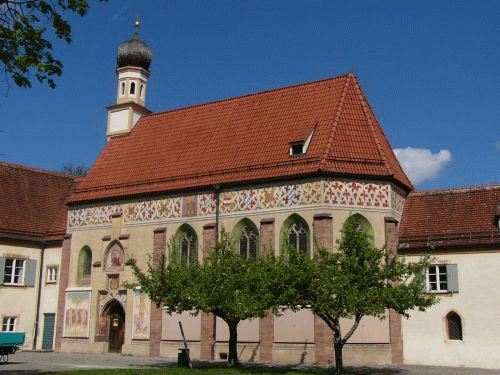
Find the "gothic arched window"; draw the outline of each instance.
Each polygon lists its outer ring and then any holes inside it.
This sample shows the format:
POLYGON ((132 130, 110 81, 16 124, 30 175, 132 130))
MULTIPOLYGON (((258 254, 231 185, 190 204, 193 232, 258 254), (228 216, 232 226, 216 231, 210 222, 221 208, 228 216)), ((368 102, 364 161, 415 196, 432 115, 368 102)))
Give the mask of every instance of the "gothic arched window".
POLYGON ((303 218, 298 215, 294 214, 289 217, 284 223, 281 232, 281 237, 282 241, 287 242, 294 248, 299 251, 305 253, 309 253, 310 239, 309 228, 306 222, 303 218))
POLYGON ((344 227, 348 222, 352 222, 356 224, 359 230, 367 234, 370 238, 371 243, 374 244, 374 233, 373 228, 369 221, 362 215, 358 213, 355 214, 351 216, 350 215, 344 224, 344 227))
POLYGON ((257 250, 258 238, 257 231, 248 224, 244 225, 240 232, 239 241, 239 252, 243 258, 257 258, 257 250))
POLYGON ((178 231, 176 235, 177 241, 178 241, 181 260, 182 263, 187 265, 198 260, 197 253, 197 237, 195 231, 188 225, 183 225, 178 231))
POLYGON ((91 250, 88 246, 84 246, 79 253, 78 259, 77 278, 77 284, 89 284, 91 275, 92 267, 92 254, 91 250))

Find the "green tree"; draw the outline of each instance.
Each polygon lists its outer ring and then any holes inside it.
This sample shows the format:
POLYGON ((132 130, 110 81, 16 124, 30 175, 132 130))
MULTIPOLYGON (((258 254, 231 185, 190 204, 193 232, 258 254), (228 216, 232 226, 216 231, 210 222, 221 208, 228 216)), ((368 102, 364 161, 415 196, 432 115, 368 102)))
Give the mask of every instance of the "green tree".
POLYGON ((71 162, 69 162, 62 165, 61 172, 75 176, 83 177, 86 176, 87 172, 88 172, 88 168, 82 165, 75 165, 71 162))
POLYGON ((62 75, 63 63, 54 57, 52 43, 50 42, 51 32, 57 38, 63 40, 69 44, 71 40, 71 26, 64 16, 69 13, 75 13, 81 16, 85 15, 89 8, 89 1, 83 0, 0 0, 0 60, 3 65, 8 89, 10 78, 17 86, 28 88, 32 87, 32 73, 39 83, 46 83, 53 89, 56 85, 53 77, 62 75))
POLYGON ((376 249, 371 238, 355 221, 348 220, 342 232, 336 251, 332 253, 319 248, 312 258, 295 250, 293 247, 285 245, 282 252, 286 254, 282 262, 282 279, 285 287, 280 299, 280 304, 294 310, 307 307, 320 317, 333 332, 333 341, 336 370, 343 371, 342 349, 355 331, 364 316, 373 316, 384 319, 388 308, 408 318, 411 309, 424 310, 435 302, 435 297, 425 293, 422 287, 425 271, 429 265, 429 259, 423 259, 418 262, 407 262, 400 258, 390 255, 383 249, 376 249), (344 336, 341 333, 340 318, 353 319, 353 324, 344 336))
POLYGON ((245 259, 235 252, 231 239, 228 233, 222 230, 221 237, 210 254, 205 259, 201 266, 196 261, 188 265, 183 264, 180 258, 177 244, 171 244, 170 261, 164 256, 151 259, 146 273, 133 264, 133 270, 138 282, 128 287, 140 285, 142 290, 148 293, 152 301, 164 306, 169 313, 189 311, 195 315, 200 312, 211 313, 220 318, 228 325, 229 333, 229 350, 228 361, 230 365, 235 366, 239 364, 237 349, 237 326, 243 320, 264 317, 271 308, 277 314, 276 297, 272 293, 274 280, 273 273, 276 259, 271 255, 255 259, 245 259))

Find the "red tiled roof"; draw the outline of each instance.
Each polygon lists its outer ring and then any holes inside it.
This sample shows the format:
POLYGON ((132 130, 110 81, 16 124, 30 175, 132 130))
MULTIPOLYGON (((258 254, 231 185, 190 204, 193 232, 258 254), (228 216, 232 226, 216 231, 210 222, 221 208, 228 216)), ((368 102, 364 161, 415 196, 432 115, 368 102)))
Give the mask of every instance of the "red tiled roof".
POLYGON ((200 189, 219 184, 238 183, 325 173, 340 175, 351 175, 392 180, 407 190, 411 190, 412 186, 399 164, 386 137, 360 88, 353 74, 166 112, 143 116, 128 136, 111 139, 84 180, 69 201, 73 203, 187 189, 200 189), (306 154, 299 156, 289 156, 290 142, 306 139, 314 128, 314 134, 306 154))
POLYGON ((443 190, 411 192, 406 200, 399 232, 400 239, 399 244, 399 249, 420 249, 432 247, 461 246, 470 246, 500 244, 500 232, 497 221, 499 213, 498 210, 500 203, 500 185, 482 186, 443 190))
POLYGON ((66 228, 67 209, 65 203, 75 186, 76 178, 69 175, 41 170, 0 161, 0 238, 14 240, 37 241, 61 241, 66 228))

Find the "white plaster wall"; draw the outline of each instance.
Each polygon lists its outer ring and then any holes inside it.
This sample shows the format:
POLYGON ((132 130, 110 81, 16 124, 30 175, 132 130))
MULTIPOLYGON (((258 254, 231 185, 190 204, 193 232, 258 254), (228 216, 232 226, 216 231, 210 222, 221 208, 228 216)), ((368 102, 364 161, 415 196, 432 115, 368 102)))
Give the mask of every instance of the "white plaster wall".
POLYGON ((62 248, 49 248, 45 249, 44 260, 40 306, 39 329, 37 343, 37 349, 41 349, 42 345, 44 325, 44 314, 52 313, 56 314, 56 320, 54 328, 54 341, 55 339, 55 330, 58 318, 57 313, 58 299, 61 265, 62 248), (47 266, 58 266, 57 283, 47 283, 47 266))
POLYGON ((274 326, 274 341, 278 343, 314 343, 314 314, 309 310, 304 309, 296 312, 289 310, 284 311, 280 317, 275 317, 274 326))
MULTIPOLYGON (((431 307, 425 312, 413 311, 409 320, 403 319, 404 363, 409 364, 459 366, 500 369, 500 326, 497 321, 500 310, 500 253, 496 251, 483 252, 478 251, 456 254, 442 254, 436 255, 437 262, 447 262, 457 264, 458 268, 459 292, 452 295, 442 295, 438 304, 431 307), (454 311, 462 318, 463 341, 451 341, 447 339, 446 323, 445 318, 450 311, 454 311)), ((407 257, 412 260, 416 257, 407 257)))
POLYGON ((162 316, 163 321, 162 324, 162 340, 175 341, 179 341, 183 340, 179 324, 181 322, 185 337, 187 341, 199 341, 201 337, 201 315, 193 316, 188 312, 186 312, 179 314, 174 313, 170 315, 163 309, 162 316))
MULTIPOLYGON (((238 342, 259 342, 259 319, 253 319, 251 320, 247 320, 241 321, 238 325, 238 342)), ((229 330, 228 326, 226 322, 220 318, 217 318, 216 325, 216 337, 217 341, 229 341, 229 330)))
POLYGON ((26 333, 24 349, 31 349, 33 345, 34 329, 36 310, 36 303, 38 283, 39 278, 38 273, 40 265, 40 249, 20 246, 6 245, 0 244, 0 257, 5 257, 14 258, 18 257, 26 259, 34 259, 37 261, 36 268, 36 282, 35 287, 0 285, 0 325, 3 321, 3 316, 17 316, 16 327, 16 331, 26 333))

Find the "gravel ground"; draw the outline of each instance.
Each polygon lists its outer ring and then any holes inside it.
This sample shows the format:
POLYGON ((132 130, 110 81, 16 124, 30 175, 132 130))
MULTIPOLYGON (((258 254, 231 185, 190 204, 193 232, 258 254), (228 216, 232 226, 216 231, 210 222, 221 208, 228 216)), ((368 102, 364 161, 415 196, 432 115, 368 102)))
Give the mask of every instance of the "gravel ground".
MULTIPOLYGON (((68 370, 87 369, 142 368, 158 368, 175 366, 177 363, 176 359, 128 356, 117 354, 86 354, 21 351, 9 357, 9 363, 0 364, 0 375, 29 375, 42 374, 46 372, 56 372, 68 370)), ((373 373, 380 375, 483 375, 500 374, 500 370, 492 370, 463 368, 420 366, 375 366, 371 367, 346 367, 360 374, 373 373)), ((301 368, 309 368, 312 366, 289 366, 271 365, 268 367, 301 368)), ((195 362, 195 366, 204 364, 201 362, 195 362)), ((257 364, 243 364, 247 366, 257 366, 257 364)))

